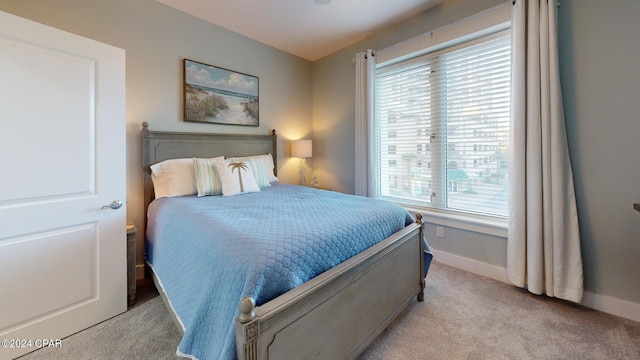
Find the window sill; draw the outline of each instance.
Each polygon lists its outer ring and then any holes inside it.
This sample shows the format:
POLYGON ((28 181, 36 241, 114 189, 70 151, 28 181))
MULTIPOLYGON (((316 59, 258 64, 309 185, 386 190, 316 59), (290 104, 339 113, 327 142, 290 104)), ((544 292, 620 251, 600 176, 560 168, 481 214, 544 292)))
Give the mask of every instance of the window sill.
POLYGON ((401 205, 414 215, 418 212, 422 213, 423 217, 423 222, 426 223, 454 228, 498 237, 507 238, 508 234, 508 220, 497 220, 442 212, 424 208, 420 208, 413 206, 401 205))

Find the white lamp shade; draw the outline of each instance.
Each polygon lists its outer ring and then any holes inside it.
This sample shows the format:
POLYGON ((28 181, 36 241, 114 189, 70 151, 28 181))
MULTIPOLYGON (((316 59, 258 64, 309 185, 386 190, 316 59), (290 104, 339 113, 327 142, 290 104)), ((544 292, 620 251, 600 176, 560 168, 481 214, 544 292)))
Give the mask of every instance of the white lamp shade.
POLYGON ((296 140, 291 142, 291 154, 293 157, 304 158, 312 157, 312 140, 296 140))

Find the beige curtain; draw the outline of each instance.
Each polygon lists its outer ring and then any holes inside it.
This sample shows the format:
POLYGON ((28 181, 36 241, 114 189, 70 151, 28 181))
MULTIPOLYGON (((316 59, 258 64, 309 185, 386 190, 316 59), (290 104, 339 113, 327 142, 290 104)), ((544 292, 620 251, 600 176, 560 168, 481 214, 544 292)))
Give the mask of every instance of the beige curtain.
POLYGON ((509 279, 517 286, 527 288, 530 292, 580 302, 583 292, 583 273, 577 213, 571 165, 569 156, 560 84, 557 45, 557 4, 555 0, 516 0, 513 7, 512 24, 513 61, 510 172, 510 202, 507 268, 509 279))
POLYGON ((372 144, 374 126, 374 104, 373 100, 374 94, 375 67, 374 52, 372 49, 365 52, 360 52, 356 54, 355 62, 356 66, 355 87, 355 157, 355 195, 374 197, 375 194, 374 163, 373 164, 375 151, 372 144))

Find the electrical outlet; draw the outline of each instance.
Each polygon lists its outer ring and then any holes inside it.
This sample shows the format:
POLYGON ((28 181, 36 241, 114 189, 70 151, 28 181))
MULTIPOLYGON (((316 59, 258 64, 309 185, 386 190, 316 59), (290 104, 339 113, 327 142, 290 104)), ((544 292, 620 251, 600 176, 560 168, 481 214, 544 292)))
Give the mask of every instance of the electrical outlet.
POLYGON ((436 233, 437 237, 442 237, 440 238, 444 237, 444 232, 443 227, 439 226, 437 226, 436 229, 437 235, 436 233))

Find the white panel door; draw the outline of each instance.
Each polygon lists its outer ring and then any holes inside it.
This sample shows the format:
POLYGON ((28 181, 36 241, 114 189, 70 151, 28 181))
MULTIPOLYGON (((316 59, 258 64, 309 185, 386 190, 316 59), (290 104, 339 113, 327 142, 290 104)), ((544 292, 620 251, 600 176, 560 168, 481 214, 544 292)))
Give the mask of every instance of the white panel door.
POLYGON ((123 50, 5 13, 0 11, 0 341, 0 359, 13 358, 48 344, 42 339, 57 340, 126 311, 125 138, 125 54, 123 50), (119 209, 102 208, 115 200, 123 202, 119 209))

